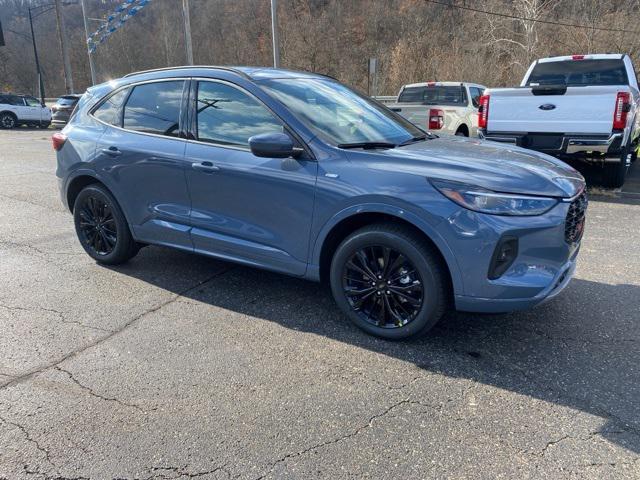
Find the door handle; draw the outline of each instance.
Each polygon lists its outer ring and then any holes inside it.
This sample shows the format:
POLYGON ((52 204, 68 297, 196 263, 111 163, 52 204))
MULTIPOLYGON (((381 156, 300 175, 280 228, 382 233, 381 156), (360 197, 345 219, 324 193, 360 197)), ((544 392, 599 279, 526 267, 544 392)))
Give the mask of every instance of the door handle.
POLYGON ((110 146, 112 147, 102 149, 101 152, 105 154, 114 157, 119 156, 123 153, 116 147, 114 146, 110 146))
POLYGON ((191 164, 192 168, 193 168, 197 170, 210 173, 215 172, 220 170, 220 167, 219 167, 208 161, 203 161, 205 162, 196 162, 191 164))

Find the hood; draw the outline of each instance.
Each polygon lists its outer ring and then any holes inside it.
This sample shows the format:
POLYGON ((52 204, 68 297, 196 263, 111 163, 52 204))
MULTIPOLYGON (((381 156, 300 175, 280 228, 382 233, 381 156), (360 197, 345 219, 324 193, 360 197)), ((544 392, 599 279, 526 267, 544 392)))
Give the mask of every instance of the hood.
POLYGON ((573 197, 585 187, 585 181, 581 174, 565 163, 548 155, 506 144, 462 137, 448 136, 414 143, 403 147, 384 150, 349 151, 350 155, 365 154, 372 168, 422 175, 429 178, 445 179, 479 186, 497 192, 559 197, 573 197))

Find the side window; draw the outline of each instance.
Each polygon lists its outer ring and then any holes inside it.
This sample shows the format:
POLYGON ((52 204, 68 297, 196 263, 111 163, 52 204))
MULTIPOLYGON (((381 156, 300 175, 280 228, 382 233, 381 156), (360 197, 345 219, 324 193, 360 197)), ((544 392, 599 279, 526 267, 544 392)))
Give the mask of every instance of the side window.
POLYGON ((477 108, 479 107, 479 99, 483 94, 484 92, 485 91, 477 87, 469 87, 469 89, 473 106, 477 108))
POLYGON ((142 132, 177 137, 179 133, 179 121, 184 81, 172 81, 148 83, 135 86, 124 107, 123 126, 126 129, 142 132))
POLYGON ((93 111, 93 116, 98 119, 106 123, 117 126, 121 126, 121 119, 119 114, 120 108, 126 96, 128 89, 123 89, 108 97, 97 109, 93 111))
POLYGON ((26 102, 27 106, 38 107, 42 106, 41 105, 40 101, 33 97, 24 97, 26 102))
POLYGON ((212 82, 200 82, 198 86, 197 103, 197 139, 204 142, 242 146, 248 146, 248 140, 251 136, 264 133, 283 132, 283 125, 262 104, 252 97, 238 89, 222 83, 212 82))

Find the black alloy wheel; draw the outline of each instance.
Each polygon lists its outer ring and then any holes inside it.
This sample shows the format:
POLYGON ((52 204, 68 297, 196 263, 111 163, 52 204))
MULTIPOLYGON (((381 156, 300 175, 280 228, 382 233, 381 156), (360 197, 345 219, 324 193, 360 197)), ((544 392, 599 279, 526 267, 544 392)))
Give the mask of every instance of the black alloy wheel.
POLYGON ((431 243, 418 231, 407 226, 393 223, 380 223, 366 226, 352 233, 335 250, 330 266, 329 277, 332 292, 338 306, 355 325, 370 334, 391 340, 398 340, 424 335, 440 320, 449 302, 451 295, 445 262, 431 243))
POLYGON ((76 231, 81 244, 87 253, 94 259, 100 263, 114 265, 124 263, 137 254, 141 246, 133 239, 125 217, 118 203, 110 192, 102 184, 91 184, 84 188, 75 199, 73 211, 76 231))
POLYGON ((111 209, 107 203, 93 195, 89 195, 84 198, 79 212, 80 220, 81 241, 88 246, 98 255, 105 256, 113 252, 117 242, 118 236, 117 226, 111 209))
POLYGON ((9 113, 3 113, 0 117, 0 128, 7 129, 13 129, 16 125, 16 120, 15 116, 9 113))
POLYGON ((374 245, 357 250, 344 266, 342 278, 343 289, 350 305, 357 314, 367 322, 381 328, 394 328, 403 327, 415 319, 423 304, 424 290, 420 276, 414 265, 402 253, 388 246, 374 245))

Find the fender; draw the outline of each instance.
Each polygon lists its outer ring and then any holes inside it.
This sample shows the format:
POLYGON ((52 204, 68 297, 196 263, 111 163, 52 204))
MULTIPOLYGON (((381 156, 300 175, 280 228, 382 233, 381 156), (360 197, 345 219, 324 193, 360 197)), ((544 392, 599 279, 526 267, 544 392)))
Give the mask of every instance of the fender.
POLYGON ((347 218, 362 213, 378 213, 390 215, 406 221, 421 231, 432 240, 444 258, 451 273, 454 293, 460 294, 464 290, 461 280, 462 276, 454 254, 435 228, 424 219, 415 213, 405 208, 383 203, 365 203, 347 207, 337 213, 324 224, 317 236, 312 251, 311 261, 308 267, 306 277, 315 280, 319 280, 319 266, 322 247, 329 233, 338 223, 347 218))

